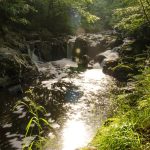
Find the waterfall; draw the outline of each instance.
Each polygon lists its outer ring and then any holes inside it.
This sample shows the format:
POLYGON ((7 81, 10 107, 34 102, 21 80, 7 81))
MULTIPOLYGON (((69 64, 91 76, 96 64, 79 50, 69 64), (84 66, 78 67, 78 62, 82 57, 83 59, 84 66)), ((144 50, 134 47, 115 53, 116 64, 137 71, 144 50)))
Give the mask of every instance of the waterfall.
POLYGON ((27 49, 29 57, 31 58, 31 51, 30 46, 31 45, 27 44, 27 49))
POLYGON ((39 60, 39 58, 35 53, 35 47, 32 51, 29 44, 27 44, 27 48, 28 54, 32 61, 36 64, 36 62, 40 61, 39 60))
POLYGON ((32 52, 31 58, 33 62, 38 62, 39 61, 39 57, 35 54, 35 48, 32 52))
POLYGON ((67 45, 67 57, 68 59, 72 59, 72 54, 75 42, 76 38, 77 37, 72 37, 72 38, 68 40, 67 45))

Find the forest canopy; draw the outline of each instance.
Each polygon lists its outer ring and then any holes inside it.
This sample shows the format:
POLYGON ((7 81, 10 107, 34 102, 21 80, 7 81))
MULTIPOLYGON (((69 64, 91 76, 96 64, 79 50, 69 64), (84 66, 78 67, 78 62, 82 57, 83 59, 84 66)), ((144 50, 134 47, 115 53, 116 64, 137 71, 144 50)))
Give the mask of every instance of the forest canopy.
POLYGON ((90 32, 100 31, 106 29, 112 29, 114 28, 120 30, 124 30, 129 32, 133 32, 138 29, 142 25, 150 23, 150 0, 0 0, 0 27, 1 31, 6 31, 11 28, 16 28, 35 30, 47 29, 48 31, 56 33, 60 32, 63 33, 73 33, 79 26, 90 32))

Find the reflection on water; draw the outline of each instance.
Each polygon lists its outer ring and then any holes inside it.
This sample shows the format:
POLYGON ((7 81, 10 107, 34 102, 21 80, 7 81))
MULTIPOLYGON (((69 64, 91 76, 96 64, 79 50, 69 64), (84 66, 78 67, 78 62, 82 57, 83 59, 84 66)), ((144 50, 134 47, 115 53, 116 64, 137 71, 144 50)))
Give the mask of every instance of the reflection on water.
MULTIPOLYGON (((57 137, 51 133, 46 133, 50 139, 45 149, 48 150, 75 150, 79 148, 87 145, 95 134, 97 129, 101 124, 103 119, 104 121, 107 117, 107 113, 109 106, 109 89, 112 84, 110 77, 104 75, 102 71, 99 66, 95 69, 87 70, 78 74, 77 73, 69 74, 68 76, 67 68, 71 62, 67 60, 61 60, 63 61, 53 62, 53 65, 49 63, 44 63, 39 66, 46 76, 45 80, 42 80, 40 85, 35 85, 34 90, 37 96, 36 99, 41 105, 45 106, 48 112, 44 117, 47 117, 52 126, 57 132, 57 137), (50 78, 52 74, 54 78, 50 78)), ((28 114, 21 105, 15 111, 11 112, 8 118, 4 122, 0 122, 0 131, 4 131, 0 133, 0 149, 9 149, 11 150, 16 149, 21 150, 21 146, 24 132, 27 122, 28 114)), ((30 137, 23 140, 32 141, 31 137, 30 137)), ((7 118, 2 116, 1 116, 1 118, 7 118)))
POLYGON ((93 80, 97 81, 103 79, 101 78, 105 78, 106 75, 103 73, 101 69, 91 69, 93 70, 88 70, 84 73, 83 74, 83 78, 87 79, 88 80, 93 80))
POLYGON ((95 134, 97 129, 101 124, 103 119, 104 120, 105 120, 107 116, 108 104, 108 94, 107 94, 109 86, 110 78, 104 74, 103 73, 101 69, 92 69, 81 73, 74 77, 70 77, 64 78, 62 80, 63 82, 70 83, 70 82, 76 87, 78 87, 78 89, 74 88, 70 89, 67 90, 66 95, 67 99, 67 103, 64 105, 68 105, 70 109, 67 112, 65 116, 61 116, 60 121, 63 117, 64 120, 63 125, 61 129, 58 134, 59 137, 58 142, 56 145, 60 145, 59 148, 54 148, 51 146, 49 146, 48 150, 75 150, 82 147, 86 146, 90 141, 95 134))
POLYGON ((87 140, 90 138, 88 132, 89 132, 87 128, 86 129, 86 125, 83 121, 79 120, 68 120, 66 123, 66 125, 63 131, 63 148, 61 149, 66 150, 75 150, 75 149, 80 147, 82 146, 86 146, 86 143, 90 141, 87 140))

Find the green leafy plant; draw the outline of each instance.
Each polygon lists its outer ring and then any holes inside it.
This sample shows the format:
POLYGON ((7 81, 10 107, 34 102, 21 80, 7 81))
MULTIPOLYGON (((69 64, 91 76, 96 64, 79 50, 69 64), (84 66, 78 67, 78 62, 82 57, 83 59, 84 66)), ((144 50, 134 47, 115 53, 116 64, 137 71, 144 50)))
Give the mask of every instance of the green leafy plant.
POLYGON ((149 1, 145 0, 133 0, 130 2, 128 1, 126 5, 126 7, 119 8, 115 9, 113 15, 114 19, 114 27, 118 29, 123 30, 129 33, 132 33, 137 30, 143 25, 147 23, 149 24, 150 22, 150 5, 149 1))
MULTIPOLYGON (((35 147, 39 149, 42 149, 43 143, 44 143, 48 140, 47 139, 44 135, 44 131, 46 127, 47 128, 52 131, 54 131, 50 124, 44 116, 44 114, 46 114, 47 113, 44 107, 38 104, 35 100, 28 97, 25 97, 23 101, 18 101, 15 107, 15 108, 20 105, 23 105, 26 109, 26 110, 29 114, 30 117, 27 125, 25 130, 25 134, 24 139, 25 139, 32 136, 34 137, 31 143, 26 144, 25 142, 22 149, 26 149, 31 150, 35 147), (34 133, 36 130, 36 134, 34 133)), ((30 97, 34 97, 32 90, 30 90, 26 92, 32 96, 30 97)))
POLYGON ((99 130, 97 134, 93 140, 92 139, 91 145, 96 147, 99 150, 140 150, 144 149, 145 150, 149 150, 150 148, 150 142, 149 138, 150 132, 150 67, 146 66, 145 67, 145 68, 142 73, 142 74, 135 76, 134 87, 135 87, 132 91, 132 93, 123 91, 116 95, 113 95, 113 102, 115 106, 117 109, 113 117, 114 118, 109 118, 99 130))

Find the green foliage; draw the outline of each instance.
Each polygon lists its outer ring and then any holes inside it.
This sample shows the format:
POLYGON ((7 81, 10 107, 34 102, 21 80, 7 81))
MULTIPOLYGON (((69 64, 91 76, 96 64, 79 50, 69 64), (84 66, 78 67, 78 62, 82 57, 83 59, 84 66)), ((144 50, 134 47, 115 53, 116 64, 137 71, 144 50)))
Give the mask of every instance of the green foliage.
POLYGON ((114 10, 113 19, 114 27, 120 30, 123 30, 128 32, 131 33, 135 31, 140 28, 143 24, 148 23, 150 23, 149 21, 150 17, 150 6, 148 2, 149 1, 143 0, 132 0, 132 1, 127 3, 126 7, 120 8, 118 8, 114 10), (134 3, 131 3, 132 2, 134 3))
POLYGON ((110 149, 115 150, 121 150, 134 149, 138 149, 140 145, 139 135, 133 131, 133 125, 129 123, 125 122, 122 122, 123 120, 116 119, 115 121, 108 126, 110 127, 105 127, 100 130, 102 131, 99 131, 96 137, 92 142, 92 144, 98 148, 98 150, 106 150, 110 149))
POLYGON ((99 31, 103 29, 111 29, 114 27, 117 29, 126 31, 130 32, 134 32, 136 30, 141 26, 146 23, 150 23, 150 4, 149 0, 123 0, 125 1, 119 0, 116 1, 112 0, 31 0, 33 1, 27 0, 0 0, 0 26, 1 30, 5 30, 6 32, 8 26, 17 25, 19 24, 24 25, 30 24, 30 29, 35 30, 40 30, 44 28, 48 29, 51 32, 57 33, 59 32, 68 33, 74 31, 78 28, 81 27, 89 31, 99 31))
MULTIPOLYGON (((0 13, 1 11, 0 18, 0 29, 3 30, 9 26, 18 25, 18 24, 25 25, 30 24, 30 29, 35 30, 37 30, 45 28, 52 32, 64 32, 62 33, 68 32, 72 30, 71 27, 76 27, 71 25, 76 22, 76 18, 75 15, 78 15, 79 19, 81 16, 84 18, 89 22, 87 23, 92 23, 98 20, 99 18, 94 15, 91 14, 87 9, 87 5, 92 4, 94 0, 41 0, 31 0, 33 1, 27 0, 3 0, 1 1, 0 2, 0 13)), ((79 20, 79 24, 76 25, 79 26, 80 22, 80 20, 79 20)))
POLYGON ((87 5, 92 3, 94 1, 90 0, 48 0, 43 1, 41 0, 35 0, 32 4, 38 11, 38 13, 34 16, 36 17, 31 18, 32 22, 36 28, 38 24, 39 28, 41 27, 44 27, 53 32, 63 32, 63 33, 67 32, 71 32, 71 31, 76 29, 76 27, 80 26, 80 18, 81 16, 85 18, 88 22, 88 23, 92 23, 99 19, 99 18, 89 12, 86 7, 87 5))
MULTIPOLYGON (((54 130, 53 129, 50 124, 44 116, 45 113, 46 115, 46 111, 44 107, 40 105, 33 99, 27 97, 22 101, 18 101, 15 107, 15 108, 20 105, 23 105, 26 109, 26 110, 29 114, 30 117, 27 125, 25 130, 25 134, 24 138, 30 137, 33 136, 34 138, 33 140, 30 144, 26 143, 25 142, 22 149, 27 149, 28 147, 28 150, 32 150, 32 148, 42 149, 43 145, 47 140, 46 136, 45 138, 44 135, 44 130, 47 126, 47 129, 52 130, 54 130), (35 137, 35 133, 32 132, 36 130, 37 130, 36 135, 35 137)), ((31 97, 35 98, 34 94, 33 94, 32 90, 30 90, 26 92, 31 95, 31 97)))
POLYGON ((33 7, 28 4, 27 1, 23 0, 4 0, 0 1, 0 27, 2 28, 11 24, 11 25, 14 24, 28 24, 29 22, 26 17, 26 13, 27 14, 31 11, 35 11, 33 7))
POLYGON ((95 137, 92 142, 91 145, 95 146, 99 150, 106 150, 110 149, 117 150, 138 150, 142 149, 146 150, 150 149, 149 132, 150 134, 150 67, 145 67, 145 69, 141 75, 137 75, 135 78, 136 80, 135 84, 135 88, 132 93, 127 93, 123 92, 113 98, 114 103, 117 108, 117 114, 113 117, 115 118, 108 119, 104 124, 102 128, 100 129, 95 137))

